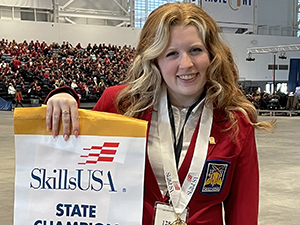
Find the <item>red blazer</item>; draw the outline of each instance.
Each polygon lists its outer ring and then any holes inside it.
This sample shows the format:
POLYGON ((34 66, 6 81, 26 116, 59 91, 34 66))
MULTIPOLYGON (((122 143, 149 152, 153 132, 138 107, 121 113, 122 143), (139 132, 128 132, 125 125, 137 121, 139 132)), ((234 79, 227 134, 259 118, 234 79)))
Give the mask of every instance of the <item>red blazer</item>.
MULTIPOLYGON (((189 214, 188 225, 223 225, 222 210, 222 203, 224 203, 226 225, 257 225, 258 221, 259 175, 257 152, 254 133, 254 128, 248 123, 246 119, 241 113, 237 113, 239 132, 234 137, 232 131, 224 131, 231 123, 215 108, 211 134, 211 139, 208 150, 206 162, 199 183, 189 204, 189 214)), ((167 201, 162 196, 147 155, 145 165, 144 198, 143 221, 143 225, 153 225, 154 207, 156 201, 167 201)), ((115 97, 124 87, 124 85, 111 87, 106 89, 101 97, 92 110, 116 113, 118 112, 114 104, 115 97)), ((192 138, 186 157, 181 167, 178 172, 180 181, 182 183, 188 171, 194 148, 198 130, 197 127, 192 138)), ((148 129, 151 121, 152 109, 148 109, 144 114, 143 119, 149 121, 148 129)))
MULTIPOLYGON (((257 153, 253 126, 250 125, 242 114, 237 112, 238 124, 239 132, 234 137, 232 131, 224 131, 230 126, 230 122, 221 114, 219 110, 214 109, 213 121, 211 133, 211 140, 208 149, 207 157, 200 181, 189 204, 189 212, 188 225, 223 225, 222 210, 222 203, 224 204, 226 225, 258 225, 259 186, 259 173, 257 153)), ((147 156, 146 155, 145 169, 144 192, 143 225, 153 225, 154 209, 155 202, 159 201, 164 202, 168 198, 163 198, 151 166, 147 156)), ((121 85, 107 88, 92 110, 114 113, 119 113, 114 104, 115 97, 125 86, 121 85)), ((182 183, 188 171, 194 148, 198 130, 197 126, 191 141, 187 154, 181 167, 178 172, 180 181, 182 183)), ((53 95, 60 92, 67 92, 74 96, 79 105, 79 98, 73 89, 64 87, 56 89, 49 94, 45 102, 53 95)), ((148 128, 150 127, 152 112, 151 108, 144 113, 143 119, 149 121, 148 128)))

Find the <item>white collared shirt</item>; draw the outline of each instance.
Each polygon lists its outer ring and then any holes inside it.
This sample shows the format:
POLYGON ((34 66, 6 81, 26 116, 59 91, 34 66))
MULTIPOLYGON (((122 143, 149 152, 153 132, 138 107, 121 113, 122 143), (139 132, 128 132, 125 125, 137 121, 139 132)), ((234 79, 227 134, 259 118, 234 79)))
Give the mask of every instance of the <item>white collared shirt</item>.
MULTIPOLYGON (((161 191, 163 196, 167 193, 167 189, 165 180, 161 153, 160 151, 158 133, 158 106, 154 105, 153 109, 148 140, 148 152, 149 160, 161 191)), ((205 99, 202 99, 199 103, 192 111, 186 123, 184 128, 183 139, 183 144, 181 153, 179 161, 179 165, 178 168, 180 168, 185 157, 192 137, 198 122, 200 116, 203 110, 205 99)), ((188 108, 184 108, 180 110, 176 107, 172 106, 174 117, 176 137, 176 141, 178 141, 182 127, 186 118, 186 115, 188 111, 188 108)), ((172 143, 174 143, 174 139, 172 134, 172 143)))

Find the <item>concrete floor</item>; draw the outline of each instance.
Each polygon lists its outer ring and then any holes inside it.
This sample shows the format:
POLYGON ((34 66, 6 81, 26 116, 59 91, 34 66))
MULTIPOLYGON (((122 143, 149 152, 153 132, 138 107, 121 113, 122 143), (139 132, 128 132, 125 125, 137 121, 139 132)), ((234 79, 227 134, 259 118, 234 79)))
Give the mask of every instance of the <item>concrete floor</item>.
MULTIPOLYGON (((291 117, 283 116, 276 116, 277 124, 276 132, 271 134, 260 131, 256 133, 260 165, 260 178, 261 182, 260 189, 260 210, 259 225, 300 225, 300 181, 299 177, 300 173, 300 116, 291 117)), ((13 225, 14 182, 14 170, 15 166, 14 157, 13 117, 13 112, 7 111, 0 111, 0 225, 13 225)), ((273 118, 266 116, 260 116, 259 119, 269 121, 273 118)))

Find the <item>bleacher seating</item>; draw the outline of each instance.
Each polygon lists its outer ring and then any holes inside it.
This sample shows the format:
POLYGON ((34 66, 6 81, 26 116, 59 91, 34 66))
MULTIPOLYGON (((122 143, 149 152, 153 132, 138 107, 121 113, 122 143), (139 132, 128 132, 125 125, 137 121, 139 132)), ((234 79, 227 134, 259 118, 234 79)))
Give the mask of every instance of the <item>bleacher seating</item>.
POLYGON ((13 99, 14 97, 7 94, 8 83, 12 83, 15 89, 20 89, 23 96, 24 102, 31 102, 31 99, 38 99, 43 102, 48 93, 55 88, 64 85, 70 86, 72 80, 76 80, 77 84, 81 84, 89 87, 87 92, 81 88, 76 88, 76 92, 81 96, 81 101, 97 101, 101 94, 100 88, 97 88, 101 77, 105 82, 105 86, 115 85, 124 80, 126 71, 134 53, 135 49, 130 46, 120 46, 100 44, 98 47, 95 43, 93 47, 89 44, 86 48, 77 48, 78 44, 75 49, 69 42, 68 46, 63 42, 62 46, 57 43, 47 44, 46 42, 42 47, 41 42, 27 41, 20 43, 12 42, 2 39, 0 42, 0 96, 6 99, 13 99), (20 60, 21 64, 16 68, 13 67, 15 60, 20 60), (98 82, 93 82, 96 76, 98 82), (110 60, 106 60, 106 56, 109 56, 110 60))

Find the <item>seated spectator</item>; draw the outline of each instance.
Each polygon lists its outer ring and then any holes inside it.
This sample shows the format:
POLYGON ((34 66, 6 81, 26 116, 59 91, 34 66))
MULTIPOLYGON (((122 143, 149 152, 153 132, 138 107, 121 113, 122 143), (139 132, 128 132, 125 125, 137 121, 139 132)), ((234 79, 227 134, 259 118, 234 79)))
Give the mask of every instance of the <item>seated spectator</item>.
POLYGON ((75 89, 75 88, 79 87, 78 86, 76 82, 76 80, 73 80, 71 84, 71 88, 75 89))
POLYGON ((14 96, 16 94, 16 90, 11 82, 10 84, 9 82, 8 90, 8 94, 14 96))
POLYGON ((264 92, 260 94, 260 98, 258 102, 258 109, 262 109, 263 110, 267 109, 269 100, 267 96, 267 93, 264 92))
POLYGON ((70 65, 72 62, 72 58, 71 60, 70 54, 66 59, 66 63, 70 65))
POLYGON ((54 84, 54 88, 56 89, 56 88, 60 87, 60 83, 59 80, 56 80, 54 84))
POLYGON ((292 93, 290 93, 288 97, 286 105, 286 109, 291 110, 297 110, 299 107, 299 102, 296 96, 292 93))
POLYGON ((79 42, 76 46, 76 49, 79 49, 77 50, 82 49, 81 44, 79 42))
POLYGON ((50 70, 46 70, 44 74, 43 78, 48 79, 50 78, 49 71, 50 70))
POLYGON ((0 72, 4 70, 1 70, 6 67, 6 62, 3 60, 1 60, 0 67, 0 72))

